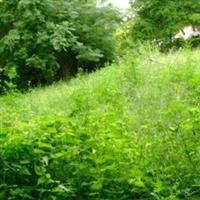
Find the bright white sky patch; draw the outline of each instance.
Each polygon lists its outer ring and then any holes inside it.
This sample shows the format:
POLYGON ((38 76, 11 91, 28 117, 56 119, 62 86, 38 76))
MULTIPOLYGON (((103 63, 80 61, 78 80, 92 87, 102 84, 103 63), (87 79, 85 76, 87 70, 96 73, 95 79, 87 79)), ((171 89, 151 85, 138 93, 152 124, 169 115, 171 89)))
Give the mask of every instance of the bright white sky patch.
POLYGON ((109 0, 107 1, 118 7, 123 9, 127 9, 129 6, 129 0, 109 0))
POLYGON ((97 0, 97 6, 101 6, 104 5, 104 6, 109 4, 110 3, 111 3, 115 6, 121 9, 125 9, 129 8, 129 0, 104 0, 103 3, 99 3, 103 1, 100 0, 97 0))

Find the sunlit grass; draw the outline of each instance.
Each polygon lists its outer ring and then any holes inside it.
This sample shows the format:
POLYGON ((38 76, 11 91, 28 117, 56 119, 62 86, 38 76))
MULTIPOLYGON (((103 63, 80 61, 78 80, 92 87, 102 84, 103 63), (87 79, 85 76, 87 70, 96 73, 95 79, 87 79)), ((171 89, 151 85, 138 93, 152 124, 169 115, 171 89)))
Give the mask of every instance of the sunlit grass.
POLYGON ((0 181, 3 185, 1 190, 5 200, 7 196, 13 199, 27 199, 16 192, 16 184, 23 194, 29 195, 34 199, 98 199, 121 199, 125 200, 132 199, 165 199, 169 200, 184 199, 200 199, 199 185, 200 181, 200 103, 200 62, 199 51, 188 51, 172 52, 167 55, 161 54, 154 50, 140 49, 137 53, 131 52, 117 63, 89 75, 80 75, 75 79, 67 83, 63 82, 48 87, 35 89, 25 94, 10 94, 0 98, 1 127, 0 142, 0 154, 1 164, 0 181), (64 187, 63 191, 57 190, 64 187), (9 177, 13 177, 10 181, 9 177))

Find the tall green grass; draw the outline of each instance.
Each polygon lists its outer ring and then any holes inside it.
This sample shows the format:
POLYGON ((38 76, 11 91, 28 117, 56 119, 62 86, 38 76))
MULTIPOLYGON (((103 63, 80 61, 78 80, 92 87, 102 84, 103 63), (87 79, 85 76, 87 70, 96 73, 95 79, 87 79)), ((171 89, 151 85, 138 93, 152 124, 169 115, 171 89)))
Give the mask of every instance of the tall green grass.
POLYGON ((38 200, 88 200, 92 199, 103 200, 128 200, 132 199, 151 200, 175 200, 182 199, 195 200, 200 199, 200 60, 199 51, 185 51, 163 55, 158 52, 140 49, 138 53, 131 52, 117 63, 107 67, 93 74, 80 76, 68 83, 63 82, 49 87, 36 89, 26 94, 10 94, 0 98, 1 127, 0 132, 0 199, 25 200, 31 199, 38 200))

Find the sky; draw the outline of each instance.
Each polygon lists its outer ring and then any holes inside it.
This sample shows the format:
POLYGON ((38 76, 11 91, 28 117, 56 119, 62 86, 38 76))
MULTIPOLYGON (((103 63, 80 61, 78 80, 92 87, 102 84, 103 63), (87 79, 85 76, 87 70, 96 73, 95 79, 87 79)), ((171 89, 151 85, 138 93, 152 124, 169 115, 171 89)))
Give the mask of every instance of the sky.
MULTIPOLYGON (((129 6, 129 0, 105 0, 105 1, 104 5, 110 3, 111 3, 117 7, 121 9, 127 9, 129 6)), ((97 0, 97 2, 100 2, 100 0, 97 0)), ((98 3, 97 4, 98 6, 98 3)))
POLYGON ((120 8, 125 9, 129 7, 129 0, 109 0, 109 2, 120 8))

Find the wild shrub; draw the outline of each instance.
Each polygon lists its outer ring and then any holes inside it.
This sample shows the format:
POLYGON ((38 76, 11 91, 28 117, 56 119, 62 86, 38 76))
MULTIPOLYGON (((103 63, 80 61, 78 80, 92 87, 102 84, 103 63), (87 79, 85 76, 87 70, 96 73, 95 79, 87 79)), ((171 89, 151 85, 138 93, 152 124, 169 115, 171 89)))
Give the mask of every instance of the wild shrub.
MULTIPOLYGON (((185 27, 190 25, 196 27, 200 27, 199 21, 200 17, 198 11, 200 7, 199 1, 194 1, 182 0, 183 1, 175 0, 162 1, 154 0, 136 0, 132 2, 132 9, 134 13, 133 21, 134 21, 132 28, 132 37, 134 41, 136 40, 144 41, 148 40, 149 41, 161 41, 164 43, 163 48, 169 48, 174 47, 177 43, 177 48, 180 43, 173 42, 173 38, 179 31, 185 27)), ((196 41, 196 45, 198 45, 198 41, 196 41)), ((193 44, 195 47, 194 43, 193 44)))
POLYGON ((200 163, 200 111, 199 107, 200 93, 200 82, 199 51, 187 51, 164 55, 157 52, 152 52, 143 47, 139 52, 130 53, 117 65, 110 66, 88 76, 80 76, 68 84, 64 83, 57 84, 47 88, 38 89, 26 94, 11 94, 0 98, 1 127, 0 132, 0 199, 23 200, 31 199, 36 200, 68 200, 127 200, 131 199, 148 200, 166 199, 168 200, 199 199, 200 163))

